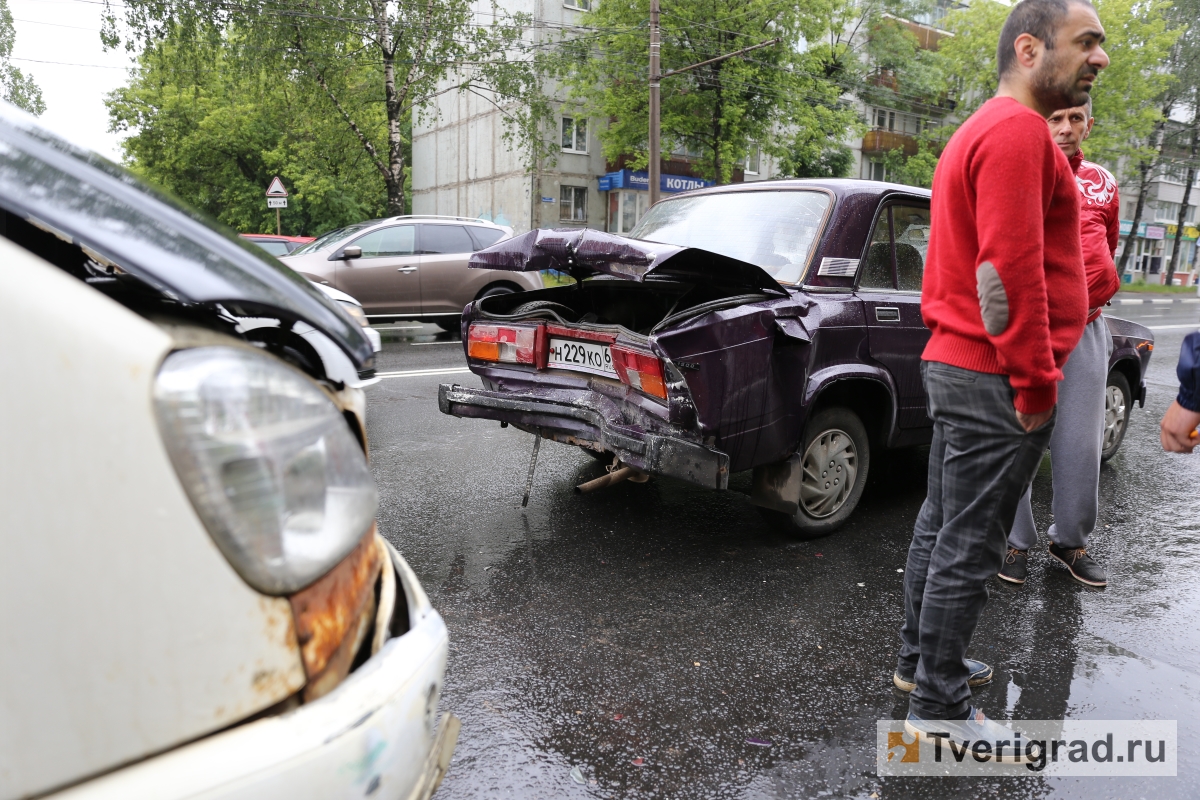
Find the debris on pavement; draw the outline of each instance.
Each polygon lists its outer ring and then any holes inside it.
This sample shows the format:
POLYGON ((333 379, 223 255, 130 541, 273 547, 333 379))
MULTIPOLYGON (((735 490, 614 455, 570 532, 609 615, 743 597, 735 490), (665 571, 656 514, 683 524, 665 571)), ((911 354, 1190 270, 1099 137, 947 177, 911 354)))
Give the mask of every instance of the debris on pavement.
POLYGON ((754 737, 750 737, 745 739, 745 743, 749 745, 768 748, 772 747, 772 742, 754 737))
POLYGON ((585 785, 587 781, 582 772, 579 766, 574 766, 570 772, 570 776, 573 781, 578 784, 585 785))

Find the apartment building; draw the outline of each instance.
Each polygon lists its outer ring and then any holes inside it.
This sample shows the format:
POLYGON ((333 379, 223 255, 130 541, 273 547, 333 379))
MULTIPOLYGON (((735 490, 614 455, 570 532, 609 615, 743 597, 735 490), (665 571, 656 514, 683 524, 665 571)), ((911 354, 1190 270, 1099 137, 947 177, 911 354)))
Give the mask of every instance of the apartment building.
MULTIPOLYGON (((448 92, 434 99, 434 113, 414 114, 412 172, 413 213, 477 217, 513 227, 519 233, 533 228, 586 227, 618 233, 628 233, 648 208, 649 182, 647 171, 630 169, 625 158, 609 164, 604 158, 595 132, 601 121, 585 118, 567 101, 565 91, 555 90, 558 107, 553 125, 543 133, 553 144, 554 155, 529 164, 528 154, 516 151, 504 137, 504 112, 487 97, 471 93, 448 92)), ((531 14, 537 27, 552 32, 576 25, 591 0, 503 0, 506 10, 531 14)), ((711 185, 696 169, 699 154, 680 149, 662 158, 660 190, 663 196, 711 185)), ((757 149, 733 171, 733 182, 766 179, 770 166, 757 149)))
MULTIPOLYGON (((1175 243, 1178 218, 1186 180, 1186 168, 1177 164, 1168 164, 1159 169, 1149 187, 1140 225, 1132 243, 1134 248, 1121 280, 1127 282, 1163 283, 1175 243)), ((1200 175, 1198 175, 1190 194, 1183 232, 1180 238, 1180 251, 1174 283, 1178 285, 1195 285, 1200 264, 1197 258, 1197 240, 1200 236, 1197 207, 1200 202, 1200 175)), ((1118 261, 1123 253, 1131 230, 1137 197, 1137 186, 1127 182, 1119 187, 1121 199, 1121 242, 1118 251, 1118 261)))

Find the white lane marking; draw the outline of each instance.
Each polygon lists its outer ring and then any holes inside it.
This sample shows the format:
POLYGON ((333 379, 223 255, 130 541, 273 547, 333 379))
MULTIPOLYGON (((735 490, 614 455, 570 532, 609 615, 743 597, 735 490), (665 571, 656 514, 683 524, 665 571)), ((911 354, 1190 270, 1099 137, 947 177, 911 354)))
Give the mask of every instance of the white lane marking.
POLYGON ((465 367, 458 367, 454 368, 447 368, 420 370, 404 371, 384 373, 379 373, 374 377, 383 378, 400 378, 443 375, 458 374, 470 372, 469 368, 465 367))
POLYGON ((1118 298, 1112 302, 1118 305, 1137 305, 1149 303, 1160 305, 1172 304, 1177 302, 1181 303, 1190 304, 1200 303, 1200 297, 1195 298, 1153 298, 1149 299, 1141 298, 1118 298))
POLYGON ((1193 323, 1191 324, 1163 325, 1153 326, 1146 326, 1151 330, 1187 329, 1189 328, 1194 329, 1200 329, 1200 324, 1193 323))
POLYGON ((445 345, 452 344, 461 346, 462 342, 458 340, 453 341, 444 341, 422 342, 411 342, 411 346, 434 345, 445 345))

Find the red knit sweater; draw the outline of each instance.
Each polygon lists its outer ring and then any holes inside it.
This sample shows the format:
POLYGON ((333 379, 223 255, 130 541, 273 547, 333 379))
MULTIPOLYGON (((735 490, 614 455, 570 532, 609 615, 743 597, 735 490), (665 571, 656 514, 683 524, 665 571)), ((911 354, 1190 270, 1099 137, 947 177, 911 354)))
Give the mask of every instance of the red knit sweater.
POLYGON ((1052 140, 1045 119, 1012 98, 992 98, 953 134, 939 161, 933 180, 931 230, 923 283, 922 308, 924 320, 932 333, 922 358, 980 372, 1007 375, 1015 392, 1015 409, 1028 415, 1051 409, 1056 401, 1062 366, 1082 335, 1088 308, 1081 249, 1079 189, 1066 158, 1052 140), (994 333, 986 331, 980 298, 987 294, 994 333), (986 292, 989 262, 1003 285, 997 303, 995 280, 986 292), (1007 313, 997 318, 996 314, 1006 299, 1007 313))

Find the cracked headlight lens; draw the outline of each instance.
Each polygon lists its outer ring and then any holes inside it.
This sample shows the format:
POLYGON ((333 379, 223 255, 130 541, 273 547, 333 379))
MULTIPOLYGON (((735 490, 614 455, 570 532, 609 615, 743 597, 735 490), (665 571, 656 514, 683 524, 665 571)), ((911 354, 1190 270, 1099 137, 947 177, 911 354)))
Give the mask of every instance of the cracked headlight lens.
POLYGON ((363 452, 337 407, 307 376, 268 355, 232 347, 203 347, 175 352, 166 359, 155 380, 155 403, 160 429, 174 467, 201 520, 236 571, 254 588, 271 596, 295 592, 320 578, 355 547, 374 520, 377 503, 376 489, 363 452))

